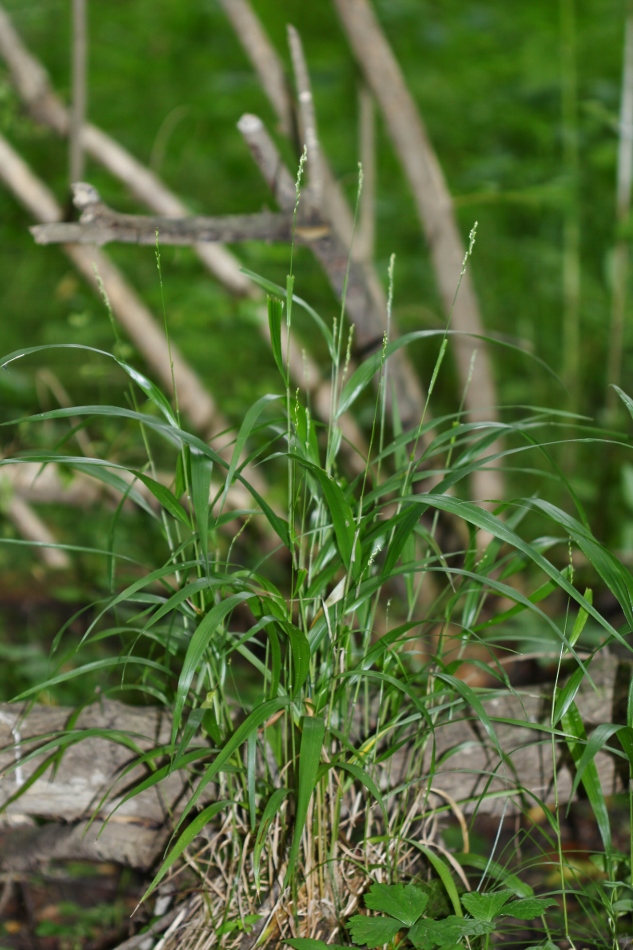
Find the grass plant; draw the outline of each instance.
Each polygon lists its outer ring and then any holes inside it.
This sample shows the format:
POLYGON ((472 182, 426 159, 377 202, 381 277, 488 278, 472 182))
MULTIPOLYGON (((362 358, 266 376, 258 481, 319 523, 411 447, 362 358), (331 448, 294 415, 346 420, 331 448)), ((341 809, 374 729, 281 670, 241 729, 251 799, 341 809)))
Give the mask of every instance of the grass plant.
MULTIPOLYGON (((540 904, 515 872, 496 863, 493 847, 482 866, 469 852, 463 808, 434 796, 434 735, 444 722, 472 716, 505 761, 484 698, 512 688, 500 659, 498 631, 524 614, 574 668, 571 678, 554 689, 548 733, 554 757, 566 743, 602 834, 602 882, 590 884, 607 914, 601 946, 614 948, 632 908, 630 858, 615 851, 595 755, 617 736, 620 755, 633 762, 633 692, 626 724, 602 724, 588 737, 574 701, 594 656, 606 641, 624 639, 577 586, 567 551, 578 549, 620 604, 629 630, 633 624, 633 577, 593 536, 579 500, 569 491, 573 515, 536 496, 495 503, 494 511, 467 500, 468 477, 479 467, 536 453, 549 462, 554 477, 563 480, 547 448, 560 416, 535 409, 513 423, 472 424, 458 411, 403 432, 397 413, 385 418, 388 357, 399 346, 434 335, 425 331, 390 340, 351 371, 350 337, 342 314, 331 328, 295 294, 292 269, 285 290, 266 282, 272 350, 281 380, 280 391, 257 399, 236 430, 208 444, 189 432, 164 394, 137 369, 109 353, 79 347, 100 359, 112 359, 131 382, 129 406, 87 405, 42 412, 27 421, 48 425, 55 447, 21 452, 0 465, 27 459, 90 474, 121 494, 107 549, 94 552, 104 559, 104 587, 80 636, 62 628, 53 646, 51 676, 15 699, 27 701, 90 672, 102 676, 102 694, 164 705, 172 719, 171 742, 133 759, 146 767, 146 778, 125 794, 123 801, 180 770, 188 775, 190 793, 174 820, 173 839, 144 897, 148 898, 186 853, 210 886, 201 917, 206 946, 244 946, 244 938, 273 946, 285 939, 298 950, 315 950, 325 943, 391 945, 405 927, 414 947, 488 946, 500 919, 543 915, 535 944, 555 946, 546 911, 553 900, 564 912, 571 897, 557 811, 543 804, 559 865, 559 886, 540 904), (333 402, 327 424, 315 419, 308 399, 290 386, 280 330, 298 306, 307 310, 325 339, 331 360, 333 402), (137 429, 145 457, 77 456, 64 450, 77 425, 95 430, 103 423, 137 429), (154 543, 155 563, 137 564, 116 548, 117 527, 129 501, 138 505, 154 543), (348 477, 339 420, 362 403, 370 424, 362 475, 348 477), (451 811, 463 822, 463 854, 457 856, 444 845, 437 824, 451 811), (577 650, 588 619, 599 633, 589 658, 577 650), (559 624, 544 608, 547 596, 567 602, 567 614, 559 624), (258 467, 267 475, 271 496, 261 497, 248 477, 258 467), (83 649, 110 642, 110 656, 82 663, 83 649), (419 911, 414 920, 392 911, 411 898, 419 911), (466 670, 487 674, 487 688, 468 685, 466 670), (470 866, 483 872, 474 893, 464 870, 470 866), (445 903, 431 913, 436 884, 445 903), (501 436, 506 448, 486 456, 501 436)), ((72 728, 47 744, 55 753, 87 736, 72 728)), ((4 357, 2 366, 48 350, 32 346, 4 357)), ((429 399, 447 348, 444 333, 429 387, 429 399)), ((566 914, 560 926, 573 945, 573 921, 566 914)), ((132 739, 103 730, 104 737, 134 746, 132 739)))

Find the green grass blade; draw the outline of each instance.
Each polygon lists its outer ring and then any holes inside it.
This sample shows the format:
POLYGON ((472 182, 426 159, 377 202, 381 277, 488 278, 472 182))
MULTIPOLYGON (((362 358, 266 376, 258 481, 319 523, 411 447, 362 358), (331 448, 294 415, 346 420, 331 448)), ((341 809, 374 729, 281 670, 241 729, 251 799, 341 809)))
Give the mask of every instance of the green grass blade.
POLYGON ((266 839, 270 825, 280 809, 283 802, 290 792, 288 788, 279 788, 274 791, 270 797, 264 809, 260 822, 253 851, 253 875, 258 892, 260 888, 260 871, 261 855, 266 842, 266 839))
MULTIPOLYGON (((595 761, 592 757, 585 765, 581 779, 601 836, 607 858, 612 853, 612 840, 608 808, 604 795, 595 761)), ((562 724, 567 734, 567 744, 575 764, 579 764, 586 746, 586 734, 582 718, 576 705, 572 704, 563 718, 562 724)))
POLYGON ((172 743, 174 746, 180 725, 184 704, 194 676, 209 644, 210 639, 229 613, 239 604, 255 596, 252 592, 244 591, 233 595, 213 607, 203 618, 193 634, 186 653, 178 683, 172 726, 172 743))
POLYGON ((267 302, 268 317, 271 347, 276 364, 285 386, 288 386, 289 382, 286 367, 284 366, 281 335, 281 330, 283 311, 283 301, 277 297, 268 295, 267 302))
POLYGON ((325 731, 325 724, 323 718, 316 716, 312 717, 304 716, 301 721, 302 731, 299 759, 298 781, 295 818, 292 842, 289 854, 284 886, 287 886, 293 875, 299 852, 303 832, 307 816, 310 801, 316 785, 325 731))
POLYGON ((188 846, 202 830, 219 812, 233 804, 230 800, 215 802, 208 806, 190 823, 169 852, 151 883, 143 895, 139 903, 145 901, 156 888, 165 875, 188 846))
MULTIPOLYGON (((336 359, 336 350, 332 334, 326 324, 321 317, 306 301, 292 293, 292 301, 300 306, 313 320, 322 334, 327 344, 329 353, 332 360, 336 359)), ((287 289, 245 268, 240 268, 246 275, 270 294, 285 298, 287 289)))
POLYGON ((166 511, 182 523, 190 530, 192 530, 192 525, 188 516, 179 501, 169 489, 149 476, 139 471, 134 471, 131 473, 144 484, 159 502, 166 511))
POLYGON ((196 789, 186 806, 180 819, 177 828, 181 824, 197 802, 204 789, 224 767, 231 757, 247 739, 251 732, 258 729, 272 716, 289 705, 291 701, 287 696, 267 701, 255 708, 230 736, 222 749, 211 764, 207 768, 196 789))
POLYGON ((208 557, 208 535, 210 500, 210 488, 213 462, 209 457, 192 448, 191 455, 191 485, 192 503, 195 515, 198 532, 200 549, 203 560, 207 563, 208 557))
POLYGON ((243 450, 247 440, 260 415, 271 402, 279 400, 281 396, 268 394, 259 399, 250 407, 245 416, 237 436, 234 447, 225 482, 225 486, 222 501, 225 499, 231 484, 243 450))
POLYGON ((415 847, 423 853, 438 875, 442 882, 453 907, 456 916, 463 917, 463 913, 459 895, 454 881, 449 868, 446 864, 432 849, 418 841, 411 839, 403 839, 409 844, 415 847))

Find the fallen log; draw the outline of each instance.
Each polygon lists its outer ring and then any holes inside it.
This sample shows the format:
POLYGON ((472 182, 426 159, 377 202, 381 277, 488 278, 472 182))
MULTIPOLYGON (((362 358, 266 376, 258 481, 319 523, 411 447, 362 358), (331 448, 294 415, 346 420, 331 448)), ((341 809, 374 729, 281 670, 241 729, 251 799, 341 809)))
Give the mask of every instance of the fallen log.
MULTIPOLYGON (((103 823, 131 787, 145 775, 144 767, 136 765, 113 791, 109 791, 124 769, 143 752, 169 743, 171 725, 168 715, 159 708, 133 707, 106 699, 82 710, 72 727, 78 740, 67 747, 61 761, 35 776, 42 759, 23 761, 28 753, 68 727, 72 709, 36 705, 27 711, 18 705, 0 704, 0 805, 6 822, 0 845, 0 868, 20 871, 52 858, 114 860, 140 868, 149 868, 163 849, 174 819, 188 797, 190 778, 180 771, 121 805, 107 823, 103 823), (112 730, 113 740, 93 736, 95 729, 112 730), (133 741, 138 752, 115 738, 123 734, 133 741), (28 827, 33 818, 50 820, 54 824, 28 827)), ((551 711, 552 687, 540 686, 520 691, 498 690, 480 694, 495 733, 492 737, 472 713, 438 723, 424 752, 411 742, 398 751, 384 765, 375 767, 375 778, 385 791, 416 782, 457 803, 464 812, 513 813, 537 803, 550 804, 554 801, 554 760, 559 801, 566 802, 571 796, 574 769, 561 728, 553 745, 547 725, 551 711), (431 776, 431 755, 436 760, 431 776)), ((626 697, 633 665, 603 651, 590 664, 591 683, 586 676, 575 698, 588 735, 597 724, 621 721, 622 696, 626 697)), ((615 755, 600 751, 595 759, 605 795, 616 791, 622 780, 615 755)))

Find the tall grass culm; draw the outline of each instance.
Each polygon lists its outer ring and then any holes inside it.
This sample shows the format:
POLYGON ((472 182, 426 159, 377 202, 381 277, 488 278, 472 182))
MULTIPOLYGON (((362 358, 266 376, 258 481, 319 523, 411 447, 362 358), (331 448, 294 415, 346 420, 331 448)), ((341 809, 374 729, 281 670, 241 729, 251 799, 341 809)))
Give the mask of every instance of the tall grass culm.
MULTIPOLYGON (((396 411, 386 418, 389 354, 420 339, 440 349, 428 389, 430 397, 446 351, 447 332, 425 331, 390 340, 352 371, 344 310, 331 328, 295 293, 292 269, 285 290, 259 278, 267 292, 272 352, 280 374, 281 391, 258 398, 236 430, 208 444, 187 430, 163 393, 137 369, 107 353, 79 346, 93 358, 113 360, 130 381, 130 405, 77 405, 30 416, 26 432, 45 422, 55 448, 22 451, 0 465, 29 460, 90 474, 121 494, 107 549, 93 551, 104 562, 104 588, 80 637, 65 628, 54 641, 52 675, 15 699, 24 701, 95 669, 102 677, 101 694, 165 706, 171 720, 171 741, 141 756, 147 776, 123 797, 123 802, 179 770, 188 777, 188 797, 173 817, 173 836, 143 899, 147 899, 200 834, 207 844, 194 850, 202 879, 209 885, 198 946, 291 945, 312 950, 326 943, 429 947, 486 946, 504 913, 522 919, 540 915, 540 945, 554 947, 546 902, 535 901, 530 887, 497 865, 492 845, 475 898, 461 864, 443 842, 436 825, 451 811, 461 820, 464 853, 468 851, 463 806, 432 791, 436 772, 434 734, 444 721, 472 717, 497 748, 495 725, 481 701, 495 690, 469 685, 462 671, 484 669, 498 692, 512 689, 499 655, 499 629, 522 614, 577 671, 555 695, 548 735, 554 749, 571 741, 580 776, 602 824, 608 919, 601 946, 614 947, 630 903, 630 868, 617 879, 610 841, 605 801, 593 759, 617 728, 587 740, 573 701, 594 654, 606 641, 624 640, 577 587, 567 552, 578 549, 620 603, 629 630, 633 624, 633 580, 627 569, 593 537, 579 501, 569 492, 572 515, 539 496, 500 501, 493 511, 465 499, 468 478, 477 467, 537 456, 551 467, 546 477, 564 481, 549 453, 568 417, 535 409, 513 423, 472 424, 459 412, 439 418, 423 417, 413 430, 403 431, 396 411), (291 388, 282 341, 282 322, 292 333, 292 316, 301 306, 316 323, 329 351, 333 394, 329 422, 316 421, 306 395, 291 388), (138 430, 145 461, 135 444, 130 459, 78 456, 63 450, 79 419, 82 426, 138 430), (130 500, 140 508, 157 559, 142 566, 116 549, 117 527, 130 500), (339 420, 362 403, 369 446, 361 474, 349 478, 339 420), (594 651, 582 659, 576 649, 586 619, 594 623, 594 651), (111 655, 86 664, 81 652, 95 642, 111 644, 111 655), (543 607, 547 595, 567 605, 566 617, 557 623, 543 607), (265 473, 271 494, 262 498, 247 477, 256 468, 265 473), (386 925, 362 930, 366 912, 386 925), (486 452, 502 435, 506 448, 489 458, 486 452), (441 540, 447 529, 454 541, 448 550, 441 540), (453 922, 434 929, 433 916, 453 922)), ((47 351, 33 346, 5 356, 2 365, 47 351)), ((619 734, 625 756, 632 757, 631 722, 619 734)), ((548 810, 551 834, 558 835, 557 812, 548 810)), ((474 811, 488 793, 485 781, 478 799, 466 804, 474 811)), ((569 898, 569 885, 556 890, 557 905, 569 898)), ((572 940, 572 921, 562 926, 572 940)), ((70 732, 64 743, 83 738, 70 732)))

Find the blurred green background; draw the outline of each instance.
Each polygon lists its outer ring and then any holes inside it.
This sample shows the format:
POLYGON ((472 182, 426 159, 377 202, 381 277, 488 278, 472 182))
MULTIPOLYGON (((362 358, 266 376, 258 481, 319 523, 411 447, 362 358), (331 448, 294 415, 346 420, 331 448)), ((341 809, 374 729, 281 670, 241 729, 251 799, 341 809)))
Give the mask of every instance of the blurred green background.
MULTIPOLYGON (((563 368, 565 220, 579 222, 581 271, 579 396, 575 407, 566 389, 535 361, 502 349, 491 351, 501 405, 576 408, 598 424, 609 423, 627 443, 631 422, 624 409, 605 417, 614 246, 617 238, 615 193, 625 14, 625 0, 393 0, 374 0, 374 7, 401 64, 447 178, 465 241, 474 220, 480 222, 471 270, 487 331, 519 343, 560 373, 563 368), (576 60, 578 175, 564 156, 563 90, 576 60), (575 42, 561 25, 565 15, 575 17, 575 42)), ((273 113, 217 0, 90 0, 89 118, 157 172, 195 212, 209 214, 256 211, 272 205, 270 196, 235 126, 243 112, 257 112, 274 131, 273 113)), ((256 328, 256 306, 233 298, 217 285, 188 249, 163 248, 162 265, 167 318, 172 335, 234 423, 256 396, 279 389, 272 357, 256 328)), ((1 353, 37 343, 78 342, 111 350, 114 340, 105 309, 56 247, 36 247, 27 229, 32 222, 8 191, 0 187, 1 353)), ((253 4, 282 58, 289 64, 284 27, 293 22, 302 36, 311 72, 321 138, 334 169, 351 197, 355 194, 358 156, 358 73, 332 6, 324 0, 254 0, 253 4)), ((39 645, 83 601, 98 569, 88 560, 78 562, 71 579, 54 580, 29 551, 0 545, 0 599, 5 635, 0 653, 17 670, 15 688, 40 677, 45 661, 39 645)), ((389 255, 396 253, 394 314, 402 331, 444 326, 434 277, 406 181, 378 116, 376 267, 385 284, 389 255)), ((633 553, 633 470, 627 445, 609 450, 580 445, 568 472, 600 538, 627 557, 633 553)), ((38 373, 46 365, 75 400, 112 402, 124 398, 125 380, 111 365, 56 351, 24 361, 0 380, 2 422, 53 404, 38 373)), ((70 0, 6 0, 5 6, 26 43, 48 68, 54 87, 68 102, 70 83, 70 0)), ((65 204, 68 198, 67 145, 24 115, 0 63, 0 130, 65 204)), ((162 305, 154 249, 109 245, 110 254, 160 319, 162 305)), ((107 542, 111 514, 94 512, 89 519, 51 506, 40 511, 63 540, 100 546, 107 542)), ((315 260, 303 251, 298 255, 296 288, 329 322, 338 307, 315 260)), ((247 245, 235 249, 246 266, 283 284, 288 267, 288 248, 247 245)), ((85 176, 114 208, 145 213, 100 167, 88 160, 85 176)), ((460 398, 450 366, 438 384, 435 412, 455 410, 460 398)), ((633 392, 633 327, 625 326, 622 387, 633 392)), ((2 452, 9 454, 34 437, 30 429, 3 429, 2 452)), ((427 385, 437 351, 436 344, 411 351, 427 385)), ((141 557, 149 540, 124 521, 130 551, 141 557)), ((509 478, 510 494, 532 492, 535 483, 517 473, 509 478)), ((13 525, 1 519, 0 533, 15 538, 13 525)), ((138 360, 131 346, 123 345, 122 356, 138 360)), ((289 163, 298 160, 281 144, 289 163)))

